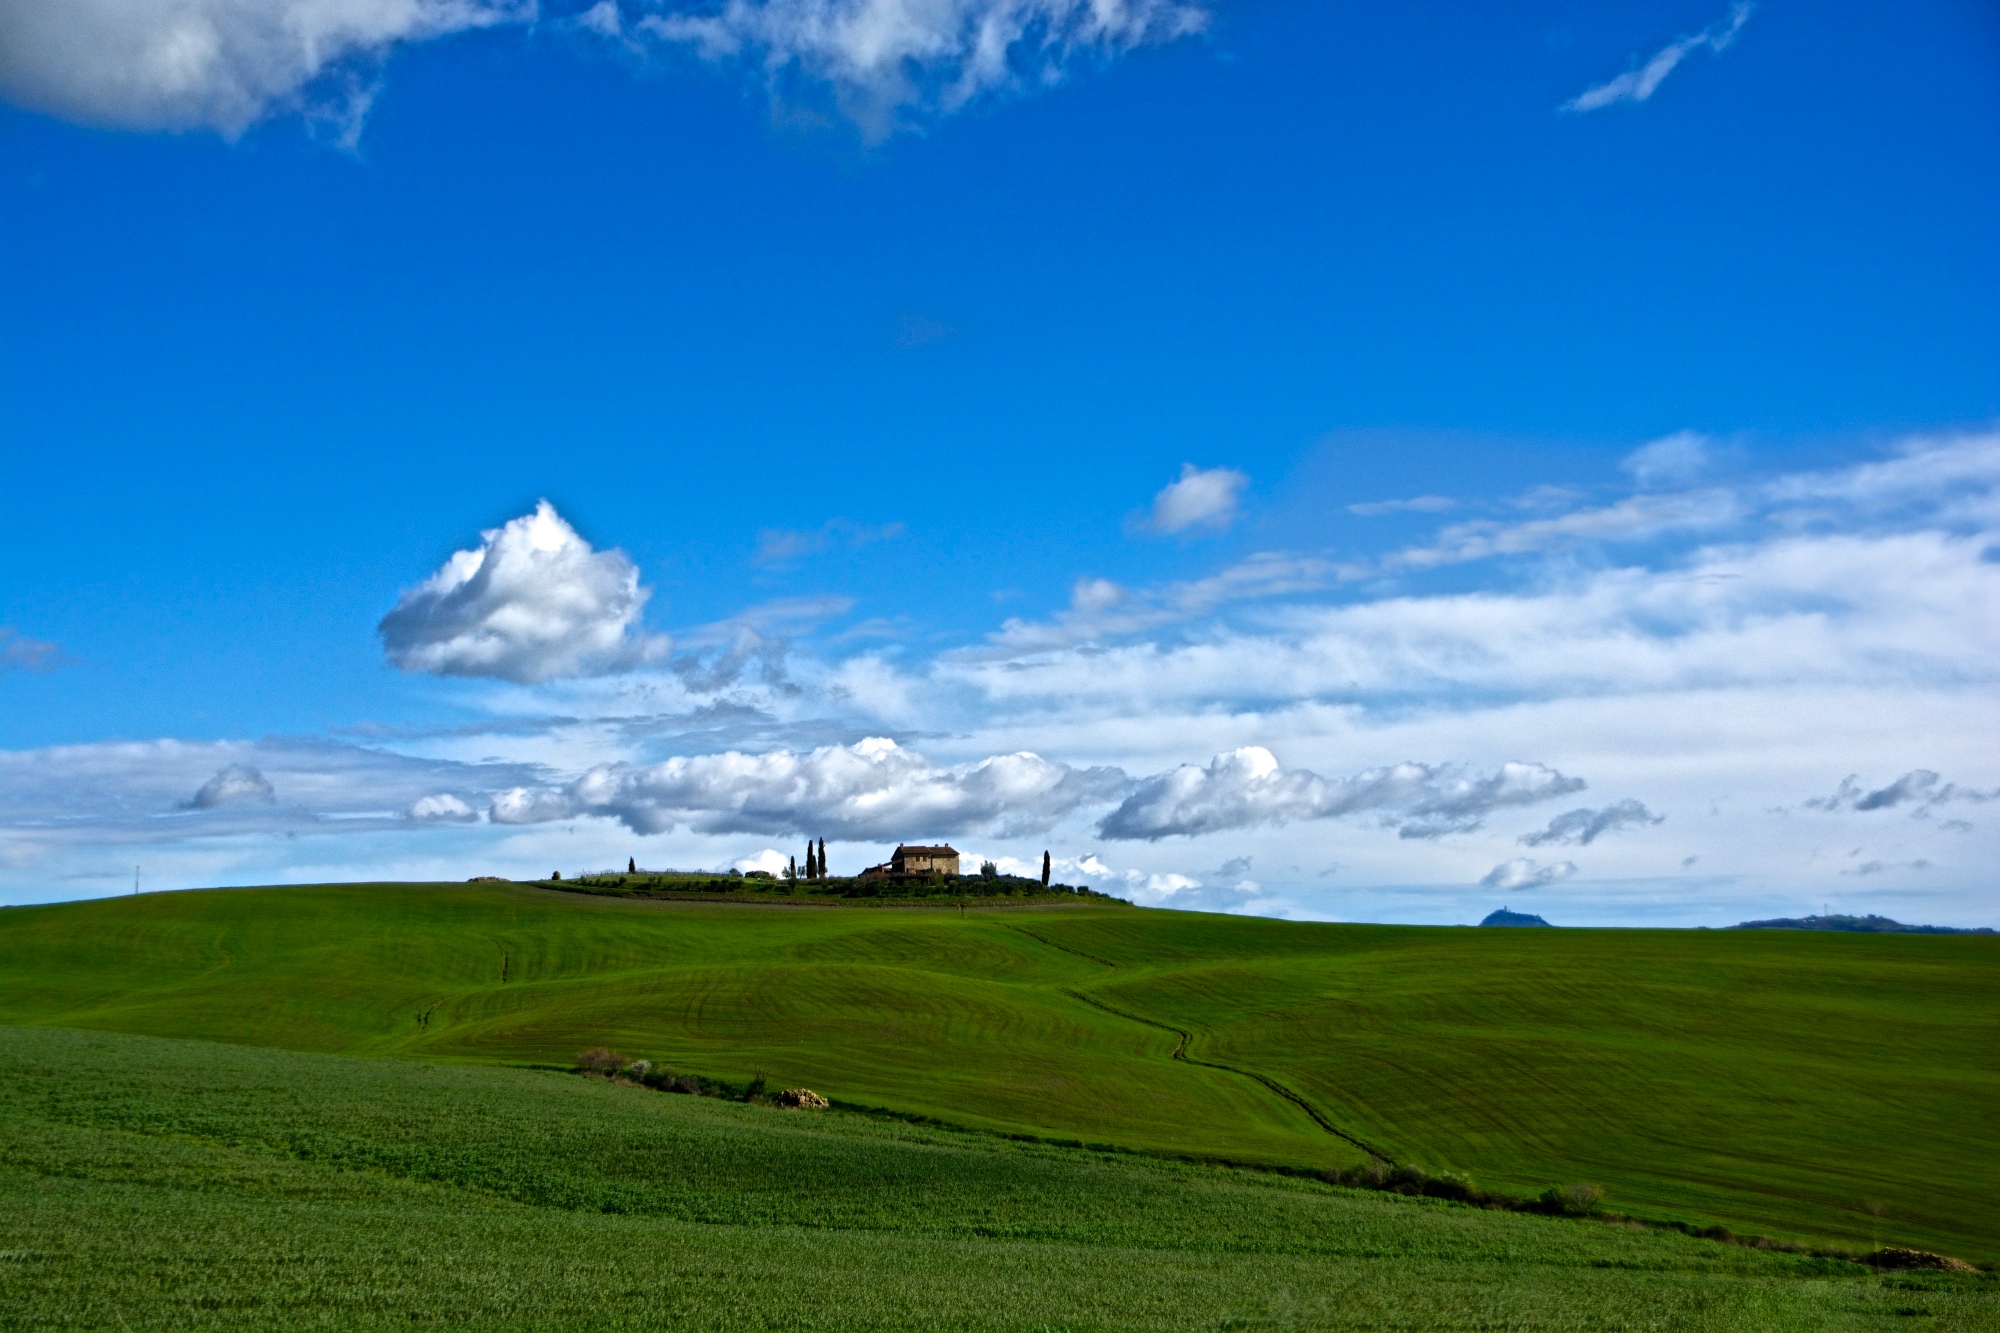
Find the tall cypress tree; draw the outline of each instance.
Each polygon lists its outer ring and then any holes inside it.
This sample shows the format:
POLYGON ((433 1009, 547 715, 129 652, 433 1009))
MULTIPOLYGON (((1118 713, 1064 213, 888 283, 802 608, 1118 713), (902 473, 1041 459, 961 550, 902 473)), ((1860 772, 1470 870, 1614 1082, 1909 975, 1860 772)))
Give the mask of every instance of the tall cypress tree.
POLYGON ((1051 861, 1049 852, 1045 850, 1042 866, 1041 877, 1041 884, 1045 888, 1049 885, 1051 872, 1051 861))
POLYGON ((824 838, 820 837, 818 848, 818 864, 820 876, 824 879, 827 875, 827 858, 824 838))
POLYGON ((810 880, 818 878, 818 869, 813 841, 809 838, 806 849, 806 878, 810 880))

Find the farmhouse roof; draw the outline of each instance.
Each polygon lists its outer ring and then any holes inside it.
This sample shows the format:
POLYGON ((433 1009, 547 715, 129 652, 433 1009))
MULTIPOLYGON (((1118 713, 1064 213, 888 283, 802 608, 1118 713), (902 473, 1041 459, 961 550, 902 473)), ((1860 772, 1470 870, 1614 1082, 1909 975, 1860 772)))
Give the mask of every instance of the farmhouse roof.
POLYGON ((898 852, 909 854, 951 855, 955 856, 959 854, 956 850, 948 845, 908 845, 898 844, 898 852))

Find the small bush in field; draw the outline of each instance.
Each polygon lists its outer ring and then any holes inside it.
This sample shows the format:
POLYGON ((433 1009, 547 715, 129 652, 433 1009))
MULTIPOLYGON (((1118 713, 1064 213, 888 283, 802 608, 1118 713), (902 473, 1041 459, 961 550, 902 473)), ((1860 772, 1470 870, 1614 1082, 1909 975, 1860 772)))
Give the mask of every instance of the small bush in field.
POLYGON ((1486 1197, 1467 1174, 1446 1171, 1432 1177, 1425 1182, 1421 1192, 1430 1197, 1450 1199, 1465 1202, 1482 1202, 1486 1197))
POLYGON ((1539 1202, 1549 1211, 1571 1216, 1587 1216, 1596 1212, 1605 1198, 1605 1192, 1598 1186, 1587 1184, 1573 1184, 1559 1187, 1549 1187, 1540 1197, 1539 1202))
POLYGON ((608 1075, 616 1072, 624 1067, 628 1062, 622 1054, 602 1046, 581 1051, 577 1057, 577 1067, 581 1070, 608 1075))
POLYGON ((1428 1180, 1428 1174, 1420 1167, 1409 1164, 1399 1164, 1391 1171, 1386 1187, 1395 1192, 1406 1194, 1423 1194, 1428 1180))
POLYGON ((689 1075, 682 1075, 672 1081, 671 1090, 677 1093, 696 1094, 701 1091, 699 1080, 695 1076, 689 1075))

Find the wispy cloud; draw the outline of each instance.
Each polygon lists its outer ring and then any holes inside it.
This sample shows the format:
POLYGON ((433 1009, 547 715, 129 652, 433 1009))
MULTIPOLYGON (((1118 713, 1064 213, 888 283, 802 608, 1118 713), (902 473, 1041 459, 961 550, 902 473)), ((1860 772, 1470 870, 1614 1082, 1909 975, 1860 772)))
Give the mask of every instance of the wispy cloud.
POLYGON ((63 664, 65 657, 57 644, 24 636, 11 627, 0 626, 0 671, 17 670, 48 670, 63 664))
POLYGON ((1429 513, 1444 512, 1456 507, 1457 502, 1449 497, 1434 495, 1423 495, 1406 499, 1356 503, 1346 506, 1348 512, 1360 517, 1371 517, 1397 513, 1429 513))
POLYGON ((758 546, 751 563, 761 566, 782 566, 795 563, 807 557, 836 549, 855 549, 902 536, 906 526, 899 521, 873 527, 837 517, 828 520, 818 528, 801 530, 765 529, 758 533, 758 546))
POLYGON ((1338 566, 1322 557, 1281 553, 1257 553, 1206 577, 1150 587, 1131 588, 1103 578, 1081 578, 1072 586, 1070 606, 1047 622, 1011 618, 989 637, 989 648, 961 654, 970 659, 1052 649, 1138 633, 1206 615, 1230 605, 1322 590, 1339 577, 1338 566))
POLYGON ((726 0, 690 13, 677 6, 628 5, 631 32, 686 47, 715 62, 741 62, 760 72, 778 96, 802 81, 831 90, 835 103, 872 138, 883 138, 916 116, 953 112, 988 94, 1015 87, 1053 84, 1078 57, 1116 53, 1201 32, 1209 22, 1205 7, 1176 0, 726 0))
POLYGON ((273 738, 259 741, 194 742, 173 740, 89 744, 0 752, 0 862, 33 860, 63 848, 155 844, 301 833, 346 834, 395 830, 453 815, 452 800, 468 807, 521 784, 544 780, 540 765, 514 762, 465 762, 392 753, 379 749, 319 739, 273 738))
POLYGON ((1648 443, 1635 450, 1622 461, 1621 466, 1643 489, 1671 485, 1683 486, 1689 484, 1709 465, 1711 450, 1708 438, 1695 431, 1682 430, 1648 443))
POLYGON ((1383 558, 1379 565, 1385 571, 1432 568, 1505 556, 1517 556, 1585 542, 1633 542, 1647 540, 1668 532, 1720 527, 1742 516, 1745 511, 1740 497, 1724 487, 1705 490, 1634 496, 1610 505, 1580 509, 1555 517, 1511 523, 1476 519, 1444 528, 1429 545, 1411 547, 1383 558))
POLYGON ((2000 789, 1985 791, 1964 788, 1943 781, 1939 773, 1926 769, 1917 769, 1905 773, 1880 789, 1868 790, 1853 773, 1844 778, 1831 795, 1804 801, 1803 808, 1829 812, 1846 811, 1866 812, 1893 809, 1907 805, 1923 811, 1952 802, 1982 803, 2000 798, 2000 789))
POLYGON ((1581 808, 1554 817, 1544 829, 1520 836, 1518 841, 1525 846, 1541 846, 1551 844, 1589 845, 1604 834, 1624 828, 1658 824, 1664 821, 1664 816, 1654 814, 1643 803, 1633 799, 1626 799, 1596 810, 1581 808))
POLYGON ((1704 48, 1718 55, 1732 44, 1755 7, 1746 0, 1738 0, 1724 19, 1698 33, 1680 37, 1669 43, 1641 65, 1589 89, 1561 105, 1560 110, 1575 113, 1592 111, 1622 102, 1645 103, 1686 57, 1704 48))

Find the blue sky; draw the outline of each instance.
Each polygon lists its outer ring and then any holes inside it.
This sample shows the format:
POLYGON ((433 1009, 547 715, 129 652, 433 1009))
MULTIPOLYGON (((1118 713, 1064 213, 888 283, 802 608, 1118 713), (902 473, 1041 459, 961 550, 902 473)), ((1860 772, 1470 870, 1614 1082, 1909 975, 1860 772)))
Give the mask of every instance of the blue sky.
POLYGON ((15 544, 0 617, 0 900, 26 901, 195 884, 739 862, 823 833, 842 869, 917 837, 1029 861, 1047 845, 1081 877, 1149 902, 1356 919, 1471 921, 1502 901, 1576 924, 1707 924, 1829 906, 1965 924, 1994 923, 2000 615, 2000 18, 1988 4, 1361 6, 1149 0, 748 0, 529 8, 496 0, 91 0, 58 8, 0 0, 0 428, 15 544), (428 583, 459 552, 484 552, 485 584, 428 583))

